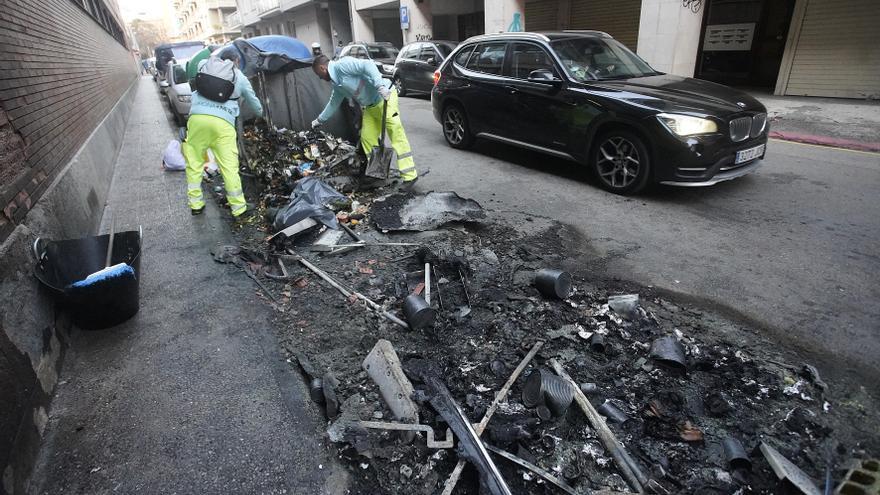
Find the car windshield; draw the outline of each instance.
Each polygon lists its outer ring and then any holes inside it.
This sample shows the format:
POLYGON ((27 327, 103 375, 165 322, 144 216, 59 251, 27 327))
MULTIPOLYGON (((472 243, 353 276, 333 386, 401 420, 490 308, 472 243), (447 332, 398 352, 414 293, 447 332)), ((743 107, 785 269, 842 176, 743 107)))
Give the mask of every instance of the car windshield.
POLYGON ((367 47, 371 59, 376 59, 393 58, 397 57, 399 51, 395 48, 390 46, 383 46, 371 45, 367 47))
POLYGON ((173 53, 174 58, 178 60, 189 59, 204 48, 204 45, 195 44, 193 45, 173 46, 171 49, 173 53))
POLYGON ((604 38, 594 38, 590 37, 560 40, 550 43, 561 60, 566 71, 571 77, 580 82, 584 82, 600 80, 625 79, 659 74, 644 61, 616 40, 604 38))
POLYGON ((180 84, 186 81, 186 72, 183 65, 177 64, 173 66, 173 78, 174 84, 180 84))

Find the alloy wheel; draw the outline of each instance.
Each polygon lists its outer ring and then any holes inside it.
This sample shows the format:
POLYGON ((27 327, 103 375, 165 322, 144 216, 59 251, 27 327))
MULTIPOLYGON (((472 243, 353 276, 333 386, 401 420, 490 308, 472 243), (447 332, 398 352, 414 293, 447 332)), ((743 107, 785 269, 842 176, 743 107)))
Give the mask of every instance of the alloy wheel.
POLYGON ((464 116, 458 108, 452 107, 447 109, 443 123, 443 128, 446 139, 453 145, 458 145, 462 143, 465 137, 464 120, 464 116))
POLYGON ((630 186, 638 177, 641 166, 641 158, 638 148, 629 140, 620 136, 612 136, 607 139, 599 146, 596 164, 598 174, 601 180, 614 189, 621 189, 630 186))

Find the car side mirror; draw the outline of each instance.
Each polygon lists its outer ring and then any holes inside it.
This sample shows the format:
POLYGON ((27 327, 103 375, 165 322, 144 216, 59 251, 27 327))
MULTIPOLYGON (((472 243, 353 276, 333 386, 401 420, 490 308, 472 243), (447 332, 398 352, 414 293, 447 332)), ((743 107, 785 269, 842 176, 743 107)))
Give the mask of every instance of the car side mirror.
POLYGON ((168 80, 161 80, 159 84, 161 86, 159 87, 166 88, 170 86, 170 84, 166 81, 168 80))
POLYGON ((430 58, 426 60, 426 62, 429 65, 433 67, 435 67, 438 65, 436 59, 433 57, 430 58))
POLYGON ((562 81, 550 70, 546 69, 539 69, 533 71, 529 73, 528 79, 530 82, 547 83, 558 83, 562 81))

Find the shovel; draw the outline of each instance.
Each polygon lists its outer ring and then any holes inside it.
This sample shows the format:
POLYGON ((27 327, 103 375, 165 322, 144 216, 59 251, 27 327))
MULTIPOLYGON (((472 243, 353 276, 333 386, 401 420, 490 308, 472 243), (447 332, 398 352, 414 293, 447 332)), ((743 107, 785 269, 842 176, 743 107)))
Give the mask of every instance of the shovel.
POLYGON ((386 118, 388 102, 384 100, 383 105, 381 132, 377 146, 373 147, 370 153, 364 175, 371 178, 380 179, 387 179, 389 174, 390 166, 393 159, 393 149, 385 147, 386 118))

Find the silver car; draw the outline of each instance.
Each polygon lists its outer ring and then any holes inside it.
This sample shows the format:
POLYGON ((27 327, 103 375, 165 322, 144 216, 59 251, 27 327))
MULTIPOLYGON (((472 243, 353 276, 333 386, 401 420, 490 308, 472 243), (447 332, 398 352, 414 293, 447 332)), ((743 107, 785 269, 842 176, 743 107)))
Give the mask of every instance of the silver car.
POLYGON ((180 126, 185 126, 190 112, 192 91, 186 73, 186 60, 182 61, 176 61, 169 63, 168 77, 166 93, 168 98, 171 110, 176 122, 180 126))

